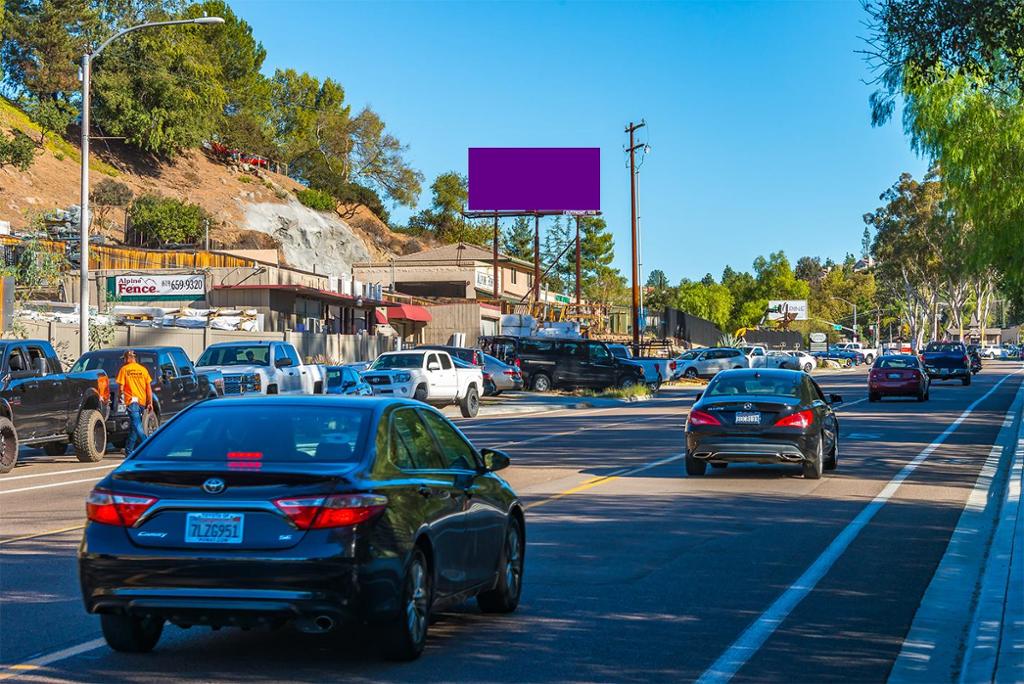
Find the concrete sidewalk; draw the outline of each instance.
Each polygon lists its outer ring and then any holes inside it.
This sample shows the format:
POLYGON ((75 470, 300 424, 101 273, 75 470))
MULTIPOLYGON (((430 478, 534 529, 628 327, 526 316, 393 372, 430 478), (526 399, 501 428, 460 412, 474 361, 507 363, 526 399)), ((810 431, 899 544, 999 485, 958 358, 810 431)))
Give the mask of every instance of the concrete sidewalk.
POLYGON ((1022 384, 973 489, 943 557, 924 596, 887 681, 923 683, 954 682, 971 684, 1024 682, 1024 517, 1021 480, 1024 461, 1024 388, 1022 384))

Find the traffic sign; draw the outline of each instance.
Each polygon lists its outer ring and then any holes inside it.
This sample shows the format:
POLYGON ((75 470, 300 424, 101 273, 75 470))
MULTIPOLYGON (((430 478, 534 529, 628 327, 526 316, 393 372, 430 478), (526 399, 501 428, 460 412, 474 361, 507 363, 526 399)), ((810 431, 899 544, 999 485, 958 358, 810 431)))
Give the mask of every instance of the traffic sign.
POLYGON ((836 331, 840 331, 842 330, 842 326, 838 324, 833 324, 833 329, 836 331))

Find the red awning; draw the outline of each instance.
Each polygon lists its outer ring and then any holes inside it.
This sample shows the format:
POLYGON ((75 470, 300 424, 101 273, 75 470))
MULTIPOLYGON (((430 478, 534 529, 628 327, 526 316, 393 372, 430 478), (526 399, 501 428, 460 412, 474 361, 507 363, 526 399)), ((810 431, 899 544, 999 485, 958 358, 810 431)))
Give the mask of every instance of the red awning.
POLYGON ((388 324, 388 318, 385 312, 379 310, 375 310, 375 318, 376 324, 383 325, 388 324))
POLYGON ((428 310, 421 306, 410 304, 398 304, 400 305, 390 307, 388 311, 388 317, 391 319, 398 319, 407 320, 415 322, 428 322, 432 320, 432 316, 428 310))

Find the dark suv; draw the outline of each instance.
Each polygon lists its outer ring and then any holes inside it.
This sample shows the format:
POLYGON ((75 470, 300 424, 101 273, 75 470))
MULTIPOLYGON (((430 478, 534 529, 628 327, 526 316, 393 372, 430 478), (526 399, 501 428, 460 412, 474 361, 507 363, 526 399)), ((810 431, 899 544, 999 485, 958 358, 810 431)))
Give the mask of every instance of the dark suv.
POLYGON ((615 357, 604 342, 581 339, 559 339, 540 337, 515 337, 497 336, 481 338, 481 343, 485 350, 507 363, 520 368, 524 377, 524 384, 535 391, 543 392, 558 387, 583 387, 601 389, 614 386, 624 387, 644 383, 644 369, 639 363, 615 357))

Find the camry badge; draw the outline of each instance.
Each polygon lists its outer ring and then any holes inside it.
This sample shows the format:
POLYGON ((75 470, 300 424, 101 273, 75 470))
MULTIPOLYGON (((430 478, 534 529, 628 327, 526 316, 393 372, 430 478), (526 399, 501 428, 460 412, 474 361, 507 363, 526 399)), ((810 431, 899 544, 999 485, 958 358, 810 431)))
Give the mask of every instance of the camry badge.
POLYGON ((205 492, 212 494, 218 494, 225 490, 226 485, 223 479, 217 478, 210 478, 203 483, 202 487, 205 492))

